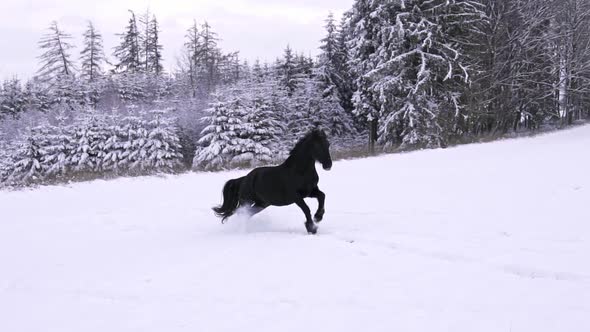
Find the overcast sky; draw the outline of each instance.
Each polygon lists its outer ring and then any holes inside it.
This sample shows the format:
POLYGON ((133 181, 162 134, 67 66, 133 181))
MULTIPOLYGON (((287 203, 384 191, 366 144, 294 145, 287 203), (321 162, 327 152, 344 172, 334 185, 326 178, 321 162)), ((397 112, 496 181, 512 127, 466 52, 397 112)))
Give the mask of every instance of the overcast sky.
POLYGON ((16 75, 22 78, 29 78, 37 71, 39 53, 37 46, 38 40, 45 32, 51 21, 56 20, 62 29, 71 34, 77 47, 73 54, 76 60, 81 47, 81 36, 89 20, 93 21, 96 27, 103 35, 106 55, 112 58, 112 49, 120 41, 114 34, 123 32, 129 17, 128 9, 133 9, 138 14, 143 13, 147 7, 157 16, 161 27, 161 41, 164 47, 165 70, 173 68, 184 41, 185 32, 194 18, 200 23, 206 19, 221 38, 220 45, 225 52, 239 50, 242 57, 251 60, 258 59, 272 61, 281 54, 287 43, 295 50, 313 55, 317 54, 317 48, 324 33, 323 27, 325 18, 331 10, 338 17, 352 6, 352 0, 192 0, 188 1, 174 0, 101 0, 96 1, 78 0, 0 0, 0 78, 16 75))

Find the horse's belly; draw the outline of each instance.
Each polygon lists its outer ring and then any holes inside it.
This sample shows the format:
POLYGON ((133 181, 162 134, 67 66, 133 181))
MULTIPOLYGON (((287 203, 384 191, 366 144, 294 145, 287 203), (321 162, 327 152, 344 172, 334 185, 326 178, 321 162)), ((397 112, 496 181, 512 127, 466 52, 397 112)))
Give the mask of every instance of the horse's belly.
POLYGON ((263 202, 270 205, 279 206, 285 206, 293 204, 299 197, 307 197, 317 185, 318 179, 317 174, 315 177, 303 176, 299 176, 288 173, 281 172, 277 169, 273 168, 257 173, 254 183, 254 191, 257 197, 263 202))

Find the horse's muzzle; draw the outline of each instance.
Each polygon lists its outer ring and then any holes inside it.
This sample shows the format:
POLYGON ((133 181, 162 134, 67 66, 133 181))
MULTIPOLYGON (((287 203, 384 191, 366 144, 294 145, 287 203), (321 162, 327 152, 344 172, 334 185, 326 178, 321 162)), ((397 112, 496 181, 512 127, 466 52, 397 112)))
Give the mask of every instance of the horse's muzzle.
POLYGON ((323 169, 327 171, 330 171, 332 167, 332 163, 331 161, 328 163, 326 163, 322 165, 323 169))

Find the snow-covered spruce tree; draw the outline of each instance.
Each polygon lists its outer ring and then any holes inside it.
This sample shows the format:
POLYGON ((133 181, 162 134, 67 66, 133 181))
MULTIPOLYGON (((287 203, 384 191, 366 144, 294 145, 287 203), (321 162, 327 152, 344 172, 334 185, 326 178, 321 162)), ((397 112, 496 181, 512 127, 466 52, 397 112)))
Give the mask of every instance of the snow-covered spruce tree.
POLYGON ((264 74, 263 69, 259 59, 256 59, 252 67, 251 71, 251 75, 250 77, 251 81, 255 84, 260 84, 264 81, 264 77, 265 73, 264 74))
POLYGON ((92 22, 89 20, 87 30, 83 33, 84 41, 84 47, 80 54, 81 68, 80 76, 89 82, 93 82, 99 78, 102 74, 102 67, 106 60, 104 53, 102 36, 95 28, 92 22))
POLYGON ((152 170, 159 172, 172 172, 181 168, 183 155, 181 153, 180 139, 176 133, 174 124, 175 120, 170 115, 168 110, 152 110, 150 113, 151 119, 148 124, 149 127, 148 138, 145 145, 147 152, 146 158, 150 164, 152 170))
POLYGON ((206 111, 206 116, 202 117, 202 121, 209 124, 202 131, 202 136, 197 143, 203 145, 197 149, 195 158, 193 164, 196 168, 208 170, 215 170, 229 167, 232 160, 240 151, 239 140, 240 142, 239 134, 244 130, 243 126, 246 113, 245 106, 238 91, 231 89, 229 93, 229 98, 221 94, 216 94, 213 96, 214 100, 206 111))
POLYGON ((128 25, 125 32, 119 35, 121 39, 120 44, 114 49, 114 55, 118 60, 118 62, 115 66, 115 71, 121 73, 136 73, 142 71, 140 56, 141 49, 140 46, 140 37, 136 17, 134 12, 130 10, 131 17, 130 17, 128 25))
POLYGON ((45 124, 31 129, 22 139, 15 151, 15 155, 12 156, 11 164, 7 172, 6 184, 12 186, 21 186, 39 183, 45 179, 45 169, 43 161, 44 157, 44 149, 47 145, 48 128, 45 124))
POLYGON ((102 171, 102 161, 104 158, 104 148, 108 135, 105 129, 106 128, 104 116, 92 110, 88 110, 83 114, 81 118, 75 126, 74 133, 74 139, 75 145, 72 152, 70 161, 73 171, 83 176, 102 171))
POLYGON ((338 91, 338 95, 341 105, 347 113, 352 113, 354 106, 352 100, 354 92, 354 87, 352 74, 349 65, 349 52, 347 43, 349 39, 350 31, 350 25, 348 21, 349 17, 348 18, 349 13, 342 16, 341 22, 337 28, 335 58, 335 69, 337 80, 335 81, 338 91))
POLYGON ((325 30, 326 28, 326 36, 321 41, 320 48, 322 52, 319 56, 319 60, 314 72, 317 79, 323 95, 334 95, 339 96, 338 86, 342 80, 341 73, 338 72, 338 68, 340 60, 340 53, 338 39, 338 32, 334 17, 331 12, 326 20, 325 30))
POLYGON ((151 164, 148 158, 149 153, 147 144, 149 137, 149 126, 146 113, 142 111, 140 112, 132 113, 124 118, 125 128, 124 130, 127 135, 126 140, 123 146, 122 160, 120 162, 121 165, 125 165, 128 170, 133 174, 144 174, 150 170, 151 164))
POLYGON ((81 109, 81 107, 91 104, 91 90, 87 89, 88 85, 77 79, 73 76, 63 76, 54 81, 51 87, 47 90, 47 94, 49 105, 49 109, 51 109, 65 105, 69 106, 71 110, 81 109))
POLYGON ((12 166, 11 162, 12 146, 7 142, 0 138, 0 188, 7 185, 6 180, 9 174, 10 169, 12 166))
POLYGON ((298 87, 299 83, 299 79, 296 61, 296 57, 293 52, 289 45, 288 45, 284 51, 283 59, 279 59, 276 65, 277 75, 283 88, 285 88, 289 96, 293 94, 298 87))
POLYGON ((330 14, 326 21, 326 37, 322 39, 320 49, 322 50, 312 79, 308 80, 305 94, 312 94, 307 98, 308 102, 308 107, 314 119, 310 119, 312 123, 319 125, 328 130, 333 137, 344 136, 349 136, 355 132, 354 123, 350 113, 346 113, 344 106, 350 105, 352 94, 345 62, 347 58, 344 40, 341 36, 332 14, 330 14))
POLYGON ((240 141, 239 142, 238 152, 232 160, 233 164, 242 165, 256 166, 269 163, 277 158, 277 153, 281 152, 281 142, 286 128, 282 120, 282 115, 276 99, 273 93, 273 89, 277 89, 277 86, 272 84, 272 81, 258 84, 253 83, 256 81, 246 81, 247 88, 244 89, 244 99, 246 103, 246 114, 243 119, 243 127, 239 134, 240 141))
POLYGON ((32 79, 27 82, 25 86, 24 92, 26 101, 27 101, 26 106, 27 111, 34 111, 45 112, 49 111, 52 106, 50 94, 48 90, 45 85, 40 82, 36 79, 32 79))
MULTIPOLYGON (((117 168, 122 169, 129 170, 136 161, 137 159, 137 153, 133 144, 134 140, 136 140, 138 130, 141 126, 141 120, 137 115, 133 113, 123 117, 118 121, 120 124, 120 128, 113 128, 121 133, 117 134, 119 143, 115 148, 121 151, 117 155, 117 168)), ((118 140, 111 137, 110 142, 118 140)))
POLYGON ((128 72, 115 75, 112 79, 113 89, 114 87, 117 97, 125 104, 140 104, 146 102, 148 98, 148 93, 146 89, 147 76, 142 74, 128 72))
POLYGON ((269 137, 270 142, 268 143, 274 155, 273 159, 280 159, 286 156, 291 149, 297 138, 290 135, 289 124, 293 112, 297 110, 291 97, 288 96, 288 90, 283 87, 280 81, 280 76, 277 76, 276 70, 267 63, 263 63, 258 74, 253 74, 249 86, 254 90, 252 91, 254 109, 259 109, 256 103, 258 99, 258 105, 263 105, 264 113, 269 112, 268 117, 273 120, 270 123, 273 132, 278 129, 279 134, 272 138, 269 137))
POLYGON ((17 117, 20 113, 24 111, 27 105, 27 100, 26 95, 21 86, 20 82, 17 78, 13 78, 5 81, 0 89, 0 120, 7 117, 17 117))
POLYGON ((42 161, 45 171, 45 176, 51 179, 59 178, 63 178, 70 175, 72 164, 72 153, 76 150, 75 131, 71 124, 69 124, 67 113, 69 112, 69 108, 66 104, 56 110, 54 125, 48 125, 47 139, 47 143, 42 152, 42 161))
POLYGON ((117 174, 126 172, 126 167, 121 162, 125 144, 128 136, 125 130, 125 126, 117 109, 113 109, 110 114, 106 116, 105 123, 106 140, 103 146, 102 161, 102 169, 106 172, 117 174))
MULTIPOLYGON (((377 36, 378 32, 391 26, 391 21, 388 17, 388 8, 394 5, 392 1, 380 0, 356 0, 351 11, 346 15, 349 17, 347 30, 348 38, 346 45, 349 49, 348 65, 354 80, 355 91, 353 95, 354 114, 360 119, 368 124, 369 140, 369 148, 374 151, 374 145, 377 140, 377 130, 379 119, 380 102, 373 89, 374 80, 367 75, 372 73, 376 66, 378 53, 377 48, 381 41, 377 36)), ((395 43, 393 34, 386 41, 395 43)), ((380 54, 384 57, 388 54, 380 54)))
POLYGON ((37 72, 38 79, 45 82, 49 82, 57 80, 63 77, 72 76, 74 75, 75 68, 69 52, 74 46, 69 42, 72 37, 68 34, 59 29, 57 22, 53 21, 49 28, 49 32, 43 36, 39 42, 39 46, 43 52, 41 56, 39 57, 41 66, 37 72))
POLYGON ((292 98, 298 108, 290 118, 290 129, 294 137, 300 137, 301 134, 318 127, 323 128, 332 138, 337 140, 340 137, 349 137, 355 134, 355 130, 352 116, 344 111, 337 96, 338 93, 336 89, 324 90, 325 82, 314 77, 306 80, 303 85, 292 98))
POLYGON ((355 69, 361 75, 357 83, 359 89, 355 100, 358 112, 362 113, 368 110, 382 119, 379 126, 380 142, 387 144, 395 144, 400 143, 404 146, 437 147, 446 145, 446 134, 452 126, 454 118, 461 115, 460 85, 468 82, 469 76, 468 68, 463 64, 462 45, 456 41, 461 37, 453 34, 463 33, 462 25, 484 17, 477 2, 466 0, 449 1, 443 0, 437 1, 407 0, 402 2, 372 1, 357 1, 358 9, 369 9, 361 20, 364 24, 356 23, 358 29, 370 27, 370 31, 355 31, 355 34, 361 33, 353 43, 357 53, 362 51, 366 52, 364 59, 355 60, 355 69))

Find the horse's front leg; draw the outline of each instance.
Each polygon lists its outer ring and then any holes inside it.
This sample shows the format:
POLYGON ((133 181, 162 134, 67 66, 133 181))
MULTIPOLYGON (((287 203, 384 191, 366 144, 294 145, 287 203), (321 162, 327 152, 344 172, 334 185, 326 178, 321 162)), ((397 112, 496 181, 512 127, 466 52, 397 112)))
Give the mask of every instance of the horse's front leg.
POLYGON ((325 199, 325 194, 316 186, 312 191, 309 196, 309 197, 316 198, 318 201, 318 208, 314 216, 314 220, 319 223, 323 218, 325 211, 324 207, 325 199))
POLYGON ((311 213, 309 208, 301 196, 298 196, 295 202, 303 212, 305 214, 306 220, 305 225, 308 233, 312 234, 316 234, 317 230, 317 226, 314 223, 311 217, 311 213))

